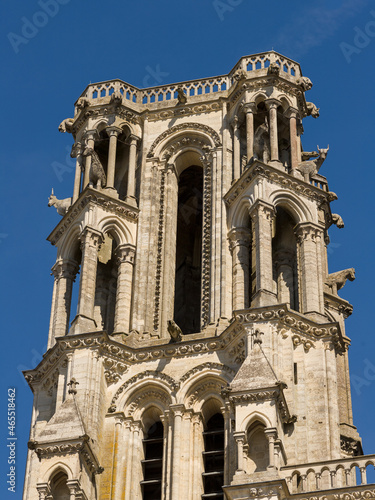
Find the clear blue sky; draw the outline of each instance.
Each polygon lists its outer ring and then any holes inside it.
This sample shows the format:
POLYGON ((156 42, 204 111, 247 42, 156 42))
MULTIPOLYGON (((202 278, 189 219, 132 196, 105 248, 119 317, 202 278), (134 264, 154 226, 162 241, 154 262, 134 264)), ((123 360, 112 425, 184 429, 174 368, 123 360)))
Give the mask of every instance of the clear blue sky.
POLYGON ((331 207, 345 220, 345 229, 331 228, 330 272, 352 267, 356 267, 357 279, 342 290, 341 295, 354 305, 354 314, 347 322, 347 334, 352 340, 350 355, 351 374, 357 377, 353 392, 354 420, 362 436, 365 453, 375 452, 375 358, 373 316, 374 302, 374 211, 374 148, 375 8, 369 0, 315 0, 312 4, 298 0, 258 2, 247 0, 192 0, 188 2, 143 0, 138 2, 85 0, 62 0, 47 14, 41 15, 43 0, 3 0, 1 7, 2 100, 1 139, 1 201, 0 246, 2 289, 1 389, 0 498, 21 499, 26 452, 32 405, 32 393, 23 380, 21 370, 36 367, 46 346, 53 280, 49 273, 56 256, 55 250, 45 239, 60 218, 46 203, 52 187, 59 198, 71 196, 73 185, 73 163, 69 156, 72 140, 71 135, 58 133, 58 125, 63 119, 73 115, 73 104, 89 82, 120 78, 139 87, 155 84, 168 83, 227 73, 241 56, 273 49, 300 62, 304 74, 315 84, 306 97, 320 108, 320 119, 305 118, 303 143, 306 150, 330 146, 329 155, 321 171, 328 179, 330 187, 340 197, 331 207), (17 493, 11 494, 6 491, 7 451, 6 391, 9 386, 17 388, 17 493))

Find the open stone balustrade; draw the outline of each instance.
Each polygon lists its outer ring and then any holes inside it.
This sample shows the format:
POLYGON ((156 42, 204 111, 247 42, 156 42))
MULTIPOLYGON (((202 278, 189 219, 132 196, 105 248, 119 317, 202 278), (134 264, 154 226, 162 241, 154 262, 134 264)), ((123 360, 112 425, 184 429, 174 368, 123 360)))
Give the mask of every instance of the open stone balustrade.
POLYGON ((91 104, 102 104, 104 98, 108 98, 115 92, 120 92, 127 101, 141 105, 149 104, 168 101, 177 98, 177 89, 182 89, 187 97, 191 97, 196 96, 227 91, 236 83, 235 73, 239 70, 243 70, 248 73, 247 78, 266 76, 268 67, 273 63, 279 64, 280 70, 280 75, 288 79, 296 80, 302 76, 301 70, 299 64, 273 51, 242 57, 229 74, 177 83, 140 89, 125 82, 118 79, 101 82, 88 85, 80 97, 88 99, 91 104))
POLYGON ((314 491, 336 489, 364 485, 368 484, 367 480, 366 469, 369 465, 375 467, 375 455, 365 455, 361 456, 344 458, 328 461, 310 463, 305 465, 281 467, 280 471, 281 475, 286 479, 289 490, 294 494, 314 491), (356 473, 356 467, 359 471, 358 477, 356 473))

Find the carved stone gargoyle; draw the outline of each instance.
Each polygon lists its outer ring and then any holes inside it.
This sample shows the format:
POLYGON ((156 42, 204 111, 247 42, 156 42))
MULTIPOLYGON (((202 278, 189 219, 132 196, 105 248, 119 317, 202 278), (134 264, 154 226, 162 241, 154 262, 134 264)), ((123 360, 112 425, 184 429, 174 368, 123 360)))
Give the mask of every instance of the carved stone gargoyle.
POLYGON ((307 116, 311 116, 314 118, 318 118, 320 114, 320 112, 319 114, 320 108, 317 108, 317 107, 314 103, 310 102, 306 102, 307 116))
POLYGON ((273 64, 272 62, 268 68, 267 73, 269 75, 278 76, 280 71, 280 67, 276 62, 273 62, 273 64))
POLYGON ((48 203, 48 207, 55 206, 56 210, 59 215, 63 216, 66 214, 70 207, 72 203, 72 198, 68 198, 60 200, 55 197, 53 189, 52 187, 52 191, 50 197, 49 195, 48 203))
POLYGON ((345 286, 347 280, 351 281, 355 281, 355 268, 351 268, 329 274, 326 279, 325 283, 331 290, 333 294, 337 294, 338 290, 339 290, 345 286))
POLYGON ((93 148, 86 147, 82 154, 83 157, 91 156, 91 162, 90 177, 89 182, 94 185, 95 185, 97 189, 101 189, 101 188, 106 186, 106 176, 105 172, 98 155, 93 148))
POLYGON ((182 332, 178 325, 173 321, 175 320, 168 320, 168 326, 167 328, 170 335, 171 339, 172 342, 176 342, 181 341, 182 337, 182 332))
POLYGON ((332 223, 338 227, 339 229, 344 228, 344 222, 342 218, 339 214, 334 213, 333 215, 332 213, 332 223))
POLYGON ((72 132, 72 127, 74 119, 72 118, 67 118, 61 122, 58 128, 59 131, 63 133, 67 132, 70 133, 72 132))
POLYGON ((175 91, 177 91, 177 95, 178 105, 182 105, 186 104, 187 100, 187 98, 182 88, 180 87, 175 91))

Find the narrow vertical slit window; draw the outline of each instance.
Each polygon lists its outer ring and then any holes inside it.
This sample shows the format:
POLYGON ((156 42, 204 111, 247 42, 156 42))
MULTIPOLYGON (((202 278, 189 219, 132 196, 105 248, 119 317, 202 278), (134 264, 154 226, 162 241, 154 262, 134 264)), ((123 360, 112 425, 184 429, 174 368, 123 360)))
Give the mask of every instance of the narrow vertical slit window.
POLYGON ((204 489, 204 493, 201 498, 204 499, 224 499, 224 496, 222 488, 224 479, 224 421, 223 416, 219 413, 217 413, 208 420, 205 431, 203 432, 204 442, 203 460, 204 464, 203 483, 204 489))
POLYGON ((142 460, 143 478, 141 482, 142 496, 142 500, 161 500, 162 482, 163 447, 163 426, 162 422, 158 421, 151 426, 148 431, 143 440, 144 454, 144 459, 142 460))
POLYGON ((297 363, 294 363, 294 384, 297 385, 298 383, 298 370, 297 363))

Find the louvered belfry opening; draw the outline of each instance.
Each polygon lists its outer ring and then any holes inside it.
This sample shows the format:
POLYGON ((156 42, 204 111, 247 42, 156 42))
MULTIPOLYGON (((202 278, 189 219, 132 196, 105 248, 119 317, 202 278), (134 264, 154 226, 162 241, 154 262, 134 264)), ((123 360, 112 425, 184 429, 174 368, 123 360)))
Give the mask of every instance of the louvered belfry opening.
POLYGON ((161 500, 162 482, 163 443, 163 423, 159 421, 152 425, 143 439, 144 455, 144 459, 142 460, 143 476, 143 481, 141 481, 142 495, 142 500, 161 500))
POLYGON ((224 496, 222 488, 224 480, 224 421, 223 417, 220 413, 216 413, 208 420, 205 431, 203 432, 204 442, 204 449, 203 453, 204 469, 203 478, 204 494, 202 495, 202 499, 224 499, 224 496))

